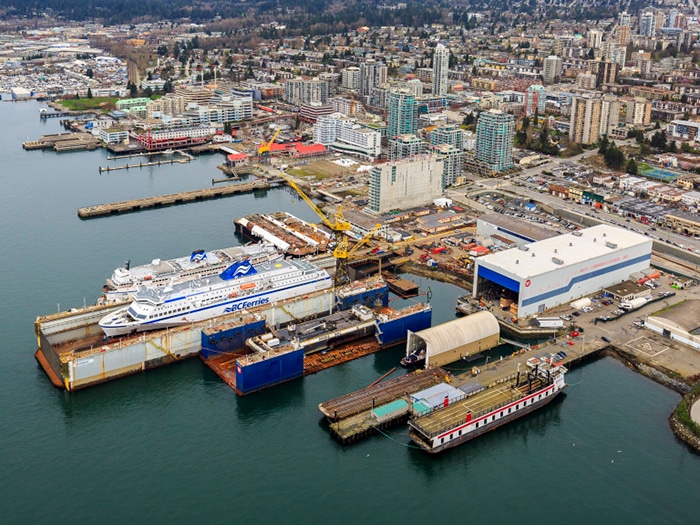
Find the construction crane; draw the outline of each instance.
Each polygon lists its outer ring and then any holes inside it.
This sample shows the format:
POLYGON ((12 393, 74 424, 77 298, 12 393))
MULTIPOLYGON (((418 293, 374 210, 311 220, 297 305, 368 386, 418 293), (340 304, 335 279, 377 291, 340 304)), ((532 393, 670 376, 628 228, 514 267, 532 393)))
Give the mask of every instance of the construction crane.
POLYGON ((322 223, 328 227, 332 233, 332 240, 335 245, 333 255, 336 261, 335 286, 338 287, 346 284, 350 282, 348 267, 348 257, 354 253, 359 247, 367 242, 382 227, 379 223, 353 247, 348 250, 348 238, 347 234, 352 228, 349 222, 345 220, 341 206, 340 204, 332 218, 327 217, 324 213, 305 193, 296 183, 296 182, 281 171, 278 175, 286 181, 320 218, 322 223))
POLYGON ((281 131, 281 127, 277 127, 272 137, 269 141, 262 141, 258 148, 258 154, 261 155, 270 151, 272 144, 274 144, 278 136, 281 131))
POLYGON ((335 278, 336 286, 340 286, 347 284, 351 281, 349 274, 348 263, 349 259, 359 248, 365 244, 382 228, 382 224, 376 224, 373 228, 358 241, 352 248, 348 249, 347 236, 342 236, 340 243, 336 245, 333 254, 336 261, 336 271, 335 278))

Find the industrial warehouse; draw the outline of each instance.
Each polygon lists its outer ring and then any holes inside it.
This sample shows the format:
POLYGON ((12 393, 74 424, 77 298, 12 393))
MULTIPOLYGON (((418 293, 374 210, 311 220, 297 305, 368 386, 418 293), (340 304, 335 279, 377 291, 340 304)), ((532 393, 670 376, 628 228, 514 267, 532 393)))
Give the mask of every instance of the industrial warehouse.
POLYGON ((473 296, 477 298, 485 297, 495 300, 500 299, 501 306, 510 306, 510 313, 516 318, 525 318, 577 299, 628 279, 632 273, 641 271, 649 267, 653 240, 641 235, 608 225, 599 225, 593 227, 492 254, 477 259, 474 277, 473 296))

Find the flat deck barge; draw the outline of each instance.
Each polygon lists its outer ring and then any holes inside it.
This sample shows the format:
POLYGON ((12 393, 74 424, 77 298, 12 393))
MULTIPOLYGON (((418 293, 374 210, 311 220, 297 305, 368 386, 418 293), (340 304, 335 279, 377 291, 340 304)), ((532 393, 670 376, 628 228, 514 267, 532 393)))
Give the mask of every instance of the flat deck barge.
POLYGON ((326 251, 330 240, 330 235, 324 231, 286 212, 281 212, 273 214, 252 214, 235 220, 234 222, 238 233, 256 240, 263 240, 271 243, 286 254, 299 257, 310 255, 326 251))

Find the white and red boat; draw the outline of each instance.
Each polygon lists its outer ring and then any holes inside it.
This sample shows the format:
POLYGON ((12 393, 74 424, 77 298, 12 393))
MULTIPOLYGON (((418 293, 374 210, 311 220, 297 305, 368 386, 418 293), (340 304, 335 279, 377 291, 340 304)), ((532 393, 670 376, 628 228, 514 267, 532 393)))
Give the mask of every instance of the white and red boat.
POLYGON ((430 453, 437 453, 464 443, 536 410, 550 403, 567 386, 565 380, 566 368, 560 365, 541 363, 528 363, 528 370, 524 372, 520 371, 509 379, 492 388, 478 390, 472 395, 468 395, 445 404, 425 409, 409 421, 409 438, 430 453))

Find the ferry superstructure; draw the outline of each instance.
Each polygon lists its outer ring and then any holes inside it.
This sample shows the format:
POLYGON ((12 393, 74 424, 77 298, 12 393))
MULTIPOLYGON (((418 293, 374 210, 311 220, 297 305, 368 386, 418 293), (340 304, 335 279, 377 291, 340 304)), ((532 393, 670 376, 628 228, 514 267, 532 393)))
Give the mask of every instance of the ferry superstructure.
MULTIPOLYGON (((437 453, 459 445, 534 411, 549 403, 560 394, 566 386, 565 375, 567 371, 564 366, 541 363, 531 365, 527 373, 518 373, 503 383, 487 389, 482 389, 471 395, 466 395, 450 403, 446 398, 444 403, 434 407, 426 407, 415 417, 409 421, 409 437, 418 445, 430 453, 437 453)), ((417 412, 415 404, 413 410, 417 412)))
POLYGON ((284 257, 274 246, 266 243, 259 243, 245 246, 239 246, 208 251, 200 250, 193 251, 190 255, 168 260, 155 259, 149 264, 133 267, 128 262, 122 267, 116 268, 111 277, 107 279, 103 291, 104 302, 109 304, 130 300, 140 287, 153 287, 177 284, 190 280, 207 278, 217 275, 233 263, 238 261, 249 260, 254 265, 284 257))
POLYGON ((131 304, 102 318, 98 324, 109 337, 177 326, 259 306, 330 288, 333 284, 328 273, 303 260, 285 260, 281 258, 255 265, 248 260, 234 263, 218 275, 202 279, 191 280, 183 283, 151 288, 142 287, 137 291, 131 304))

